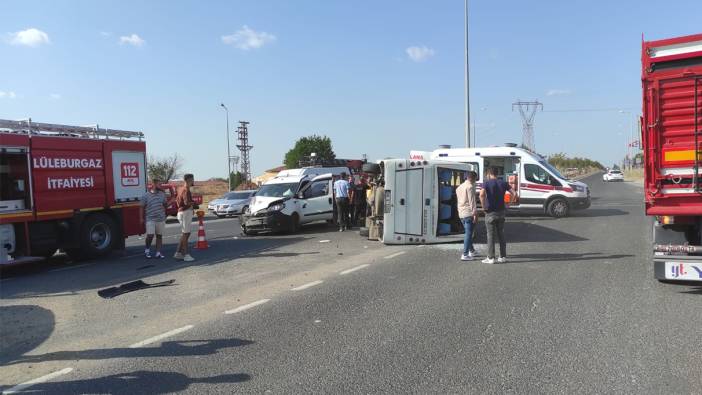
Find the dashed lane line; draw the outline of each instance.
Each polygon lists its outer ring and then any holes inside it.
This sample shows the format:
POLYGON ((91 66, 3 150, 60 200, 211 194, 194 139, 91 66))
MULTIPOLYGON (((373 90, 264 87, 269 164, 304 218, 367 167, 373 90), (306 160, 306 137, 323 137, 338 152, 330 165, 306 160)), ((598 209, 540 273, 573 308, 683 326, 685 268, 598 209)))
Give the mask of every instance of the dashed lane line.
POLYGON ((356 267, 342 271, 338 274, 343 275, 348 274, 364 268, 369 266, 369 264, 363 264, 356 267))
POLYGON ((155 336, 134 344, 130 345, 129 348, 137 348, 154 343, 165 338, 184 332, 193 328, 193 325, 186 325, 186 326, 169 331, 159 335, 155 336))
POLYGON ((400 251, 395 253, 384 257, 384 259, 391 259, 404 254, 407 252, 405 251, 400 251))
POLYGON ((320 284, 324 282, 321 280, 317 280, 319 281, 315 281, 290 289, 293 291, 298 291, 306 289, 320 284))
POLYGON ((225 311, 224 314, 233 314, 250 309, 251 308, 261 305, 270 301, 270 299, 262 299, 248 304, 237 307, 237 308, 225 311))
POLYGON ((4 394, 13 394, 22 392, 29 387, 49 381, 57 377, 70 373, 74 368, 68 367, 41 377, 26 382, 15 386, 9 389, 2 392, 4 394))

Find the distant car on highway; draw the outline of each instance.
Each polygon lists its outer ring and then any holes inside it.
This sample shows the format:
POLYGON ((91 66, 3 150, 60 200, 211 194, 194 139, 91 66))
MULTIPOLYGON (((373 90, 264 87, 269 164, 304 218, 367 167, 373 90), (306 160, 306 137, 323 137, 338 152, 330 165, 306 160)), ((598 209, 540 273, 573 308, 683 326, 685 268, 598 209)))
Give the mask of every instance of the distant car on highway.
POLYGON ((610 170, 604 174, 603 177, 603 182, 615 182, 617 181, 622 182, 624 181, 624 177, 621 171, 619 170, 610 170))
POLYGON ((252 196, 257 191, 253 190, 246 190, 244 191, 236 191, 228 192, 220 198, 212 201, 208 203, 208 210, 219 218, 222 218, 228 216, 234 216, 242 214, 248 207, 252 196))

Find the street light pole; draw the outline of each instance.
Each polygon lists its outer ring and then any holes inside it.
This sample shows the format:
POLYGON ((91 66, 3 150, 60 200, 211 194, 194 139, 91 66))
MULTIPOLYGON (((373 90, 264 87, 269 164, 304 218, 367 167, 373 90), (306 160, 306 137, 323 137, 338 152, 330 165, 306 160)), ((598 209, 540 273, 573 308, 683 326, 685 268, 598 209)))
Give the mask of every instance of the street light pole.
POLYGON ((230 145, 229 130, 228 108, 221 102, 221 107, 225 109, 226 117, 226 125, 227 147, 227 155, 228 171, 227 175, 229 190, 230 191, 232 190, 231 163, 230 145))
POLYGON ((464 17, 465 39, 465 63, 464 84, 465 106, 465 122, 464 126, 465 138, 465 144, 466 148, 470 147, 470 114, 469 91, 469 80, 468 35, 468 0, 464 0, 464 6, 465 10, 464 17))

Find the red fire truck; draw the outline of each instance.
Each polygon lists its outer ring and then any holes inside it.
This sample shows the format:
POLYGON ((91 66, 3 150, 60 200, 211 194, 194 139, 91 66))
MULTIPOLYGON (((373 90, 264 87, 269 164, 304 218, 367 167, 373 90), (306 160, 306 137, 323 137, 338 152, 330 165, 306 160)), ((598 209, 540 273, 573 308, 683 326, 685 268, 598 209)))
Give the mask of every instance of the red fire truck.
POLYGON ((144 234, 144 219, 139 200, 144 195, 146 182, 145 165, 145 145, 143 133, 94 127, 73 126, 19 121, 0 120, 0 256, 0 264, 16 263, 42 259, 61 249, 76 258, 89 258, 104 255, 115 249, 123 248, 126 236, 144 234))
POLYGON ((643 116, 641 120, 642 144, 645 161, 645 206, 646 214, 653 217, 653 256, 655 277, 662 281, 702 281, 702 190, 701 186, 702 146, 702 34, 642 43, 642 60, 643 116))

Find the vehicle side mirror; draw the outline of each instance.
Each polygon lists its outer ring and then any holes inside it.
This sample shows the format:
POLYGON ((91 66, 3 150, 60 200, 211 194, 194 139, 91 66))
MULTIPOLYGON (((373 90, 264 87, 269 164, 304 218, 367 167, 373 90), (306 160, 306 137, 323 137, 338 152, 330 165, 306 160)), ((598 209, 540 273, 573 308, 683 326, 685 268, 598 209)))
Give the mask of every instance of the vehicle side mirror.
POLYGON ((305 193, 301 192, 297 194, 297 198, 300 199, 304 199, 304 194, 305 193))

